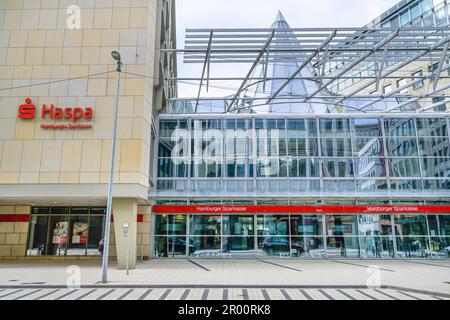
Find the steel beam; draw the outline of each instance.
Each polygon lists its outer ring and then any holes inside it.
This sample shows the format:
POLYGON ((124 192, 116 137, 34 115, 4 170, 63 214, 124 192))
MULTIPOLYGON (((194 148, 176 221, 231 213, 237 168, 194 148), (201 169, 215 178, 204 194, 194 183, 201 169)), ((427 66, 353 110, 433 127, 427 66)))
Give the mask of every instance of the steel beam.
POLYGON ((232 100, 227 109, 226 112, 229 112, 235 103, 246 83, 248 79, 251 75, 258 64, 260 60, 268 48, 275 34, 275 30, 272 30, 272 31, 266 42, 257 57, 253 63, 246 76, 241 84, 232 100))
MULTIPOLYGON (((414 56, 402 62, 395 67, 385 72, 382 76, 383 79, 386 76, 390 75, 398 70, 415 61, 419 58, 434 50, 443 45, 444 45, 450 41, 450 36, 447 36, 431 46, 426 50, 424 50, 420 52, 414 56)), ((347 96, 350 97, 359 92, 363 90, 373 84, 376 83, 376 80, 372 80, 350 92, 347 96)), ((341 102, 345 99, 343 99, 338 102, 341 102)))
POLYGON ((419 113, 421 113, 427 111, 436 107, 438 107, 447 103, 450 102, 450 99, 445 99, 440 101, 427 106, 421 108, 416 111, 419 113))
MULTIPOLYGON (((376 99, 376 100, 369 102, 360 107, 360 110, 363 110, 372 105, 386 98, 388 98, 400 92, 405 89, 406 89, 412 86, 417 83, 421 82, 424 80, 432 77, 434 73, 428 73, 428 74, 415 80, 405 84, 405 85, 401 86, 394 90, 386 94, 381 95, 381 97, 376 99)), ((442 70, 448 69, 450 68, 450 64, 447 64, 442 70)), ((431 94, 433 94, 435 90, 435 87, 434 90, 431 94)))
POLYGON ((433 82, 433 89, 436 89, 437 83, 439 79, 443 66, 444 62, 448 59, 447 54, 449 43, 447 42, 444 46, 443 54, 442 57, 441 61, 440 61, 437 69, 435 72, 435 74, 433 82))
POLYGON ((398 109, 410 103, 412 103, 424 98, 430 97, 431 96, 442 91, 444 91, 450 89, 450 84, 448 84, 433 91, 433 92, 422 94, 419 96, 418 97, 414 97, 408 100, 403 102, 398 105, 385 110, 386 113, 388 113, 398 109))
POLYGON ((333 79, 328 81, 324 84, 323 84, 307 98, 304 102, 306 102, 317 94, 319 93, 332 83, 338 78, 343 75, 369 57, 373 54, 378 50, 387 44, 399 34, 400 30, 401 29, 398 29, 392 33, 388 36, 379 42, 373 47, 371 51, 365 54, 364 55, 353 62, 345 69, 341 71, 336 75, 335 74, 336 79, 333 79))
POLYGON ((203 80, 204 76, 208 61, 209 61, 211 47, 213 35, 213 31, 211 30, 209 38, 208 48, 205 55, 205 59, 203 67, 202 75, 201 76, 199 88, 196 103, 194 113, 197 113, 198 106, 199 100, 201 93, 202 86, 203 84, 203 80))

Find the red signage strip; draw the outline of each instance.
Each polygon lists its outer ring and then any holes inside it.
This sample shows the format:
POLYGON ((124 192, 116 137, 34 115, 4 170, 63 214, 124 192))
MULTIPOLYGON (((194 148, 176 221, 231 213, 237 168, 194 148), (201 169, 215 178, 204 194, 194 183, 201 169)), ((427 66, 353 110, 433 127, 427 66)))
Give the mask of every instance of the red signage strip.
POLYGON ((320 206, 307 205, 221 205, 155 205, 152 209, 154 213, 200 213, 207 214, 216 213, 220 214, 247 213, 251 214, 258 213, 264 214, 277 213, 298 213, 302 214, 313 213, 323 213, 327 214, 338 213, 392 214, 401 213, 450 213, 450 205, 435 205, 425 206, 403 205, 318 205, 320 206))
POLYGON ((31 217, 27 214, 0 214, 0 222, 29 222, 29 217, 31 217))

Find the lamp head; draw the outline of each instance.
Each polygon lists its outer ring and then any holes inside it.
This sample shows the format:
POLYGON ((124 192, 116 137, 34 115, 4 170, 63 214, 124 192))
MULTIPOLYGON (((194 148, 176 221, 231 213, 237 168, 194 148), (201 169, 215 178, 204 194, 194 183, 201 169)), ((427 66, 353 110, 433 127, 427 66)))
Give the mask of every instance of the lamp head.
POLYGON ((121 60, 121 56, 120 53, 116 51, 112 51, 111 54, 114 59, 118 62, 122 61, 121 60))

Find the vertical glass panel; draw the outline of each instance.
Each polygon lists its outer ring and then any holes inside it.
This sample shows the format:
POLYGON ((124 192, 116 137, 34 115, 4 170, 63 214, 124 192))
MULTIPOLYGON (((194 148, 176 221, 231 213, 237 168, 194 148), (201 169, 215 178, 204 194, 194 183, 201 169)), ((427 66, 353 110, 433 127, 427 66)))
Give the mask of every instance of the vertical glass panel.
POLYGON ((385 130, 386 136, 391 137, 415 137, 415 128, 414 119, 400 118, 388 118, 390 119, 385 119, 384 124, 385 122, 385 130))
POLYGON ((390 20, 391 27, 393 28, 397 28, 399 25, 399 20, 397 16, 396 16, 390 20))
POLYGON ((342 235, 349 236, 354 235, 355 237, 358 233, 357 228, 357 215, 325 215, 327 232, 325 233, 329 236, 344 236, 342 235))
POLYGON ((401 25, 402 26, 406 25, 410 20, 409 14, 408 10, 403 11, 405 12, 400 13, 400 17, 401 25))
MULTIPOLYGON (((289 237, 269 236, 259 236, 258 239, 258 249, 257 254, 263 256, 275 256, 283 258, 284 257, 290 257, 290 244, 289 237)), ((303 251, 303 249, 299 247, 294 247, 298 251, 303 251)))
POLYGON ((348 136, 349 130, 349 119, 343 118, 339 119, 321 119, 320 122, 320 130, 322 137, 327 137, 348 136))
POLYGON ((352 125, 353 131, 353 136, 356 137, 371 137, 369 138, 381 136, 381 123, 380 119, 376 118, 363 118, 361 119, 353 119, 353 127, 352 125))
POLYGON ((420 16, 421 13, 419 3, 418 3, 412 7, 411 8, 411 19, 413 20, 419 16, 420 16))
POLYGON ((221 255, 221 237, 190 237, 189 255, 195 257, 212 257, 221 255))
POLYGON ((359 258, 359 241, 358 237, 352 237, 336 236, 334 237, 327 237, 327 256, 331 258, 359 258))
POLYGON ((441 5, 435 7, 435 12, 436 26, 438 26, 442 23, 444 26, 446 23, 445 4, 442 3, 441 5))
POLYGON ((89 218, 88 244, 87 249, 87 255, 98 255, 102 253, 103 249, 100 242, 103 238, 104 222, 104 216, 95 216, 91 215, 89 218))
POLYGON ((420 177, 421 175, 420 169, 419 162, 418 158, 389 158, 390 171, 391 177, 420 177))
POLYGON ((430 11, 429 11, 423 15, 423 27, 434 27, 433 13, 430 11))
POLYGON ((291 231, 291 236, 316 235, 322 235, 323 231, 323 224, 322 215, 291 215, 290 219, 291 231))
POLYGON ((436 136, 443 137, 447 137, 448 135, 446 120, 445 118, 416 118, 418 133, 418 137, 432 137, 436 136))
POLYGON ((366 236, 362 236, 360 239, 361 247, 360 253, 362 258, 379 258, 383 259, 388 258, 394 258, 394 254, 393 237, 366 236))
POLYGON ((291 239, 291 256, 301 258, 324 258, 325 256, 324 244, 323 237, 296 237, 292 236, 291 239))
POLYGON ((398 236, 427 236, 426 215, 394 215, 395 233, 398 236))
MULTIPOLYGON (((48 246, 47 255, 52 255, 57 256, 66 255, 69 233, 69 222, 67 216, 50 216, 50 221, 49 226, 50 228, 48 234, 48 246)), ((51 209, 56 209, 55 207, 51 209)), ((59 211, 58 209, 54 211, 59 211)))
POLYGON ((186 237, 180 237, 168 236, 170 237, 162 236, 155 237, 154 250, 154 256, 159 258, 166 257, 171 257, 186 256, 186 237))
POLYGON ((429 227, 431 237, 440 236, 450 236, 450 214, 446 214, 448 215, 427 215, 429 227))
POLYGON ((221 216, 197 215, 191 215, 190 218, 190 235, 195 235, 212 236, 221 235, 221 216))
POLYGON ((418 154, 417 143, 416 138, 411 137, 411 138, 388 137, 386 140, 388 151, 388 156, 393 156, 397 157, 406 156, 417 156, 418 154))
POLYGON ((402 237, 396 237, 397 247, 397 252, 398 258, 404 258, 408 259, 410 258, 414 259, 421 258, 429 258, 430 256, 429 251, 428 238, 426 237, 400 236, 402 237))
POLYGON ((427 11, 432 9, 433 5, 432 0, 422 0, 421 3, 422 11, 423 13, 427 12, 427 11))
MULTIPOLYGON (((70 222, 68 232, 68 246, 67 255, 76 255, 80 256, 82 255, 86 255, 86 249, 87 245, 89 228, 88 219, 88 215, 82 216, 76 216, 70 215, 70 222)), ((78 211, 83 211, 81 210, 73 210, 74 208, 71 211, 72 214, 78 211)), ((86 212, 88 210, 86 207, 86 212)))
POLYGON ((430 252, 431 256, 433 259, 437 259, 450 258, 450 238, 448 237, 431 237, 431 245, 430 252))
POLYGON ((323 138, 322 140, 321 138, 321 143, 322 155, 325 156, 331 157, 340 156, 352 156, 352 149, 351 140, 347 138, 323 138))
POLYGON ((255 252, 254 242, 255 240, 254 236, 242 236, 240 237, 224 236, 222 242, 223 240, 223 255, 229 255, 233 257, 244 257, 253 256, 255 252))
POLYGON ((324 159, 322 163, 323 163, 323 177, 354 177, 353 159, 347 158, 349 159, 343 158, 336 158, 334 159, 324 159))
POLYGON ((235 216, 223 216, 223 235, 243 236, 254 235, 254 216, 235 216))
POLYGON ((177 120, 161 120, 160 123, 160 133, 159 131, 160 137, 171 137, 174 130, 178 128, 179 128, 177 120))
POLYGON ((168 235, 185 235, 186 233, 187 216, 185 215, 169 215, 168 228, 168 235))
POLYGON ((359 214, 358 217, 358 229, 361 236, 393 236, 391 221, 391 215, 363 214, 359 214))
MULTIPOLYGON (((27 255, 32 256, 36 256, 45 255, 47 250, 47 242, 48 220, 48 216, 32 216, 30 221, 29 238, 29 242, 28 246, 27 255)), ((36 212, 38 208, 33 208, 33 213, 36 212)))
POLYGON ((257 235, 288 235, 289 225, 289 220, 288 215, 258 215, 257 220, 257 235))
POLYGON ((156 215, 155 218, 155 235, 167 235, 167 232, 168 218, 170 216, 166 215, 156 215))

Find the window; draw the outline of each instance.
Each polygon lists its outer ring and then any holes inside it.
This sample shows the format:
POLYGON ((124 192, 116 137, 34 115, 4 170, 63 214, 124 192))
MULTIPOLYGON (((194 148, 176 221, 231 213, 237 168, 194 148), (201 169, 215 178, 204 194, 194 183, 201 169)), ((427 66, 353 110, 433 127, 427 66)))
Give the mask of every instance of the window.
MULTIPOLYGON (((446 103, 442 103, 436 106, 435 106, 434 110, 437 112, 445 112, 447 110, 446 103)), ((432 103, 435 104, 439 103, 440 102, 445 100, 445 98, 441 96, 437 97, 433 97, 432 99, 432 103)))
POLYGON ((431 73, 436 71, 439 65, 438 61, 437 63, 432 64, 428 66, 428 72, 430 72, 431 73))
MULTIPOLYGON (((414 72, 412 75, 414 80, 419 80, 417 79, 423 78, 423 72, 420 70, 421 71, 414 72)), ((415 89, 422 88, 424 85, 423 79, 422 80, 415 83, 414 82, 413 89, 415 89)))
POLYGON ((403 12, 400 15, 401 26, 405 26, 407 23, 411 21, 409 15, 409 11, 407 10, 403 12))
POLYGON ((432 9, 433 6, 432 1, 433 0, 422 0, 421 2, 422 12, 424 13, 432 9))
POLYGON ((392 90, 392 84, 388 84, 387 86, 386 84, 383 88, 383 93, 386 94, 391 92, 392 90))
MULTIPOLYGON (((402 78, 397 81, 397 87, 399 88, 406 85, 407 83, 406 79, 402 78)), ((408 88, 407 88, 400 90, 400 93, 405 94, 409 93, 408 92, 408 88)))
POLYGON ((27 255, 30 256, 90 256, 100 255, 103 249, 99 243, 103 238, 103 231, 104 217, 106 213, 106 208, 72 207, 33 207, 31 213, 30 236, 28 243, 27 255))
POLYGON ((420 16, 420 7, 418 3, 416 5, 411 8, 411 19, 413 20, 420 16))

